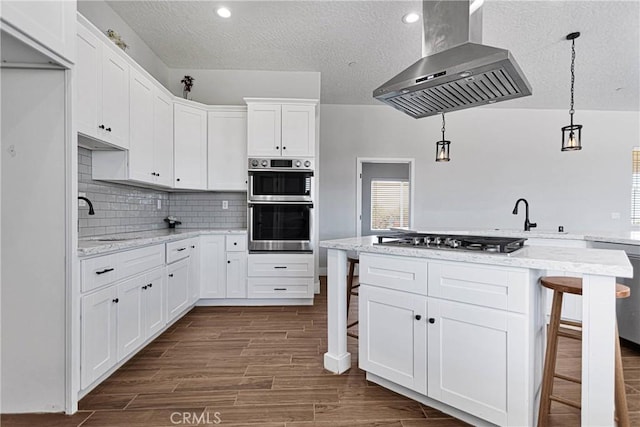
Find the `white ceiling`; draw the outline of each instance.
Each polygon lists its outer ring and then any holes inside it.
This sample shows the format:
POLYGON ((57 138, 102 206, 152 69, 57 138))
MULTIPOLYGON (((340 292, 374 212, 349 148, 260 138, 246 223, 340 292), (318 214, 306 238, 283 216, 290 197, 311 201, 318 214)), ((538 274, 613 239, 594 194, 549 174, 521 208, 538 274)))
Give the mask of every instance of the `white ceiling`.
MULTIPOLYGON (((421 21, 411 25, 402 24, 401 17, 410 10, 421 11, 421 2, 388 0, 316 1, 291 0, 287 1, 107 1, 111 6, 170 68, 299 71, 319 71, 321 75, 321 102, 331 104, 378 104, 371 94, 374 89, 421 57, 421 21), (223 4, 233 12, 230 19, 219 18, 214 11, 223 4)), ((576 41, 576 109, 611 110, 639 110, 640 86, 640 0, 614 1, 564 1, 486 0, 484 6, 483 44, 510 49, 531 83, 535 95, 495 105, 502 107, 537 108, 568 108, 569 88, 570 42, 564 39, 569 32, 579 31, 583 34, 576 41)))

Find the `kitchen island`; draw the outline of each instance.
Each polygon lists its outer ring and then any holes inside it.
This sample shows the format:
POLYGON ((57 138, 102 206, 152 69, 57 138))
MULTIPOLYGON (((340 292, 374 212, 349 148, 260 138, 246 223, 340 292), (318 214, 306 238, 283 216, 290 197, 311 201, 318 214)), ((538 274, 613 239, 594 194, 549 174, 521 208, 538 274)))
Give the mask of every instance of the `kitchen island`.
POLYGON ((548 271, 583 276, 582 425, 613 425, 614 387, 615 277, 633 277, 631 264, 623 251, 581 248, 528 246, 510 254, 403 247, 377 246, 374 236, 324 241, 319 245, 328 249, 328 350, 324 357, 324 368, 339 374, 351 368, 351 355, 347 351, 346 260, 348 251, 360 252, 359 362, 370 380, 474 424, 536 425, 545 333, 544 293, 537 280, 548 271))

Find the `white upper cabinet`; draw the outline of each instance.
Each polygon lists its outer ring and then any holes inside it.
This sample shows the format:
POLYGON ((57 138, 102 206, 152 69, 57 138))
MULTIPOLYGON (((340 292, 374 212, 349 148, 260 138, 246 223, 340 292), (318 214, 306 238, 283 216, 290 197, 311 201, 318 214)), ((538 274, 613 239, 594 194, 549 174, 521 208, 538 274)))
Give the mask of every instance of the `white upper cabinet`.
POLYGON ((313 100, 269 100, 250 98, 244 98, 248 105, 248 155, 252 157, 313 157, 315 153, 315 143, 316 127, 315 112, 317 101, 313 100))
POLYGON ((10 24, 10 29, 3 25, 3 30, 8 32, 55 60, 69 64, 75 62, 76 54, 75 44, 76 20, 76 0, 52 1, 23 1, 3 1, 0 10, 2 21, 6 24, 10 24))
POLYGON ((282 156, 295 157, 305 157, 314 156, 315 144, 315 105, 293 105, 283 104, 281 113, 282 123, 281 131, 282 151, 282 156))
POLYGON ((272 157, 281 155, 281 105, 277 104, 248 104, 248 155, 260 157, 272 157))
POLYGON ((130 87, 130 137, 129 160, 129 179, 146 183, 169 187, 173 184, 173 101, 139 72, 131 68, 130 87))
POLYGON ((153 136, 153 157, 155 177, 156 184, 167 187, 172 187, 174 182, 173 177, 174 124, 173 119, 173 101, 170 97, 156 87, 154 96, 153 117, 153 127, 154 131, 153 136))
POLYGON ((125 59, 109 47, 104 45, 91 31, 79 24, 77 40, 78 45, 77 86, 76 92, 77 102, 77 122, 78 132, 94 139, 105 142, 113 146, 125 149, 129 147, 129 65, 125 59))
POLYGON ((208 189, 219 191, 246 191, 247 169, 247 111, 209 111, 208 116, 208 189))
POLYGON ((207 114, 204 110, 177 103, 174 106, 174 166, 175 188, 192 189, 206 190, 207 186, 207 114))
POLYGON ((132 68, 130 76, 130 122, 129 175, 130 179, 139 181, 152 183, 155 182, 154 157, 153 158, 154 144, 154 99, 155 97, 154 88, 150 81, 132 68))

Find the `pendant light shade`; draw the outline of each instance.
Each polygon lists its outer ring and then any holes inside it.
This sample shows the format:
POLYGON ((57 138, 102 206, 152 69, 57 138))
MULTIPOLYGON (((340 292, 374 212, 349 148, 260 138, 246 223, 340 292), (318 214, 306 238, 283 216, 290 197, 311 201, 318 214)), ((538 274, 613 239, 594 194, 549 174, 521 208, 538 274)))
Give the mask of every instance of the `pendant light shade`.
POLYGON ((575 151, 582 149, 581 141, 582 143, 581 133, 582 125, 574 124, 573 117, 575 112, 574 109, 574 93, 575 71, 575 39, 581 35, 578 31, 567 35, 566 39, 572 41, 571 71, 570 108, 569 112, 570 116, 570 125, 562 127, 562 151, 575 151))
POLYGON ((450 161, 449 149, 450 147, 450 141, 445 140, 445 120, 444 113, 442 113, 442 126, 441 130, 442 134, 442 139, 436 142, 436 162, 446 162, 450 161))

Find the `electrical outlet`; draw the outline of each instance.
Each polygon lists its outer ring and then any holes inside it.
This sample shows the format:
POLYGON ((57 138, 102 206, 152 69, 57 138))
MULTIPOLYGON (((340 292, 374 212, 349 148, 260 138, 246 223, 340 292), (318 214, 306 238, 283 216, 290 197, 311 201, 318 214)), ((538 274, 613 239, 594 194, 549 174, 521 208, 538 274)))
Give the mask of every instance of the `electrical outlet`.
POLYGON ((611 215, 611 219, 614 220, 619 220, 620 218, 620 213, 618 212, 612 212, 611 215))
POLYGON ((162 205, 161 204, 161 199, 158 199, 157 202, 157 209, 160 210, 162 205))
MULTIPOLYGON (((81 207, 85 207, 87 205, 85 200, 79 199, 78 202, 78 206, 81 207)), ((86 197, 86 193, 82 192, 79 192, 79 197, 86 197)))
POLYGON ((226 209, 224 210, 228 209, 228 202, 229 201, 226 200, 222 201, 222 209, 226 209))

